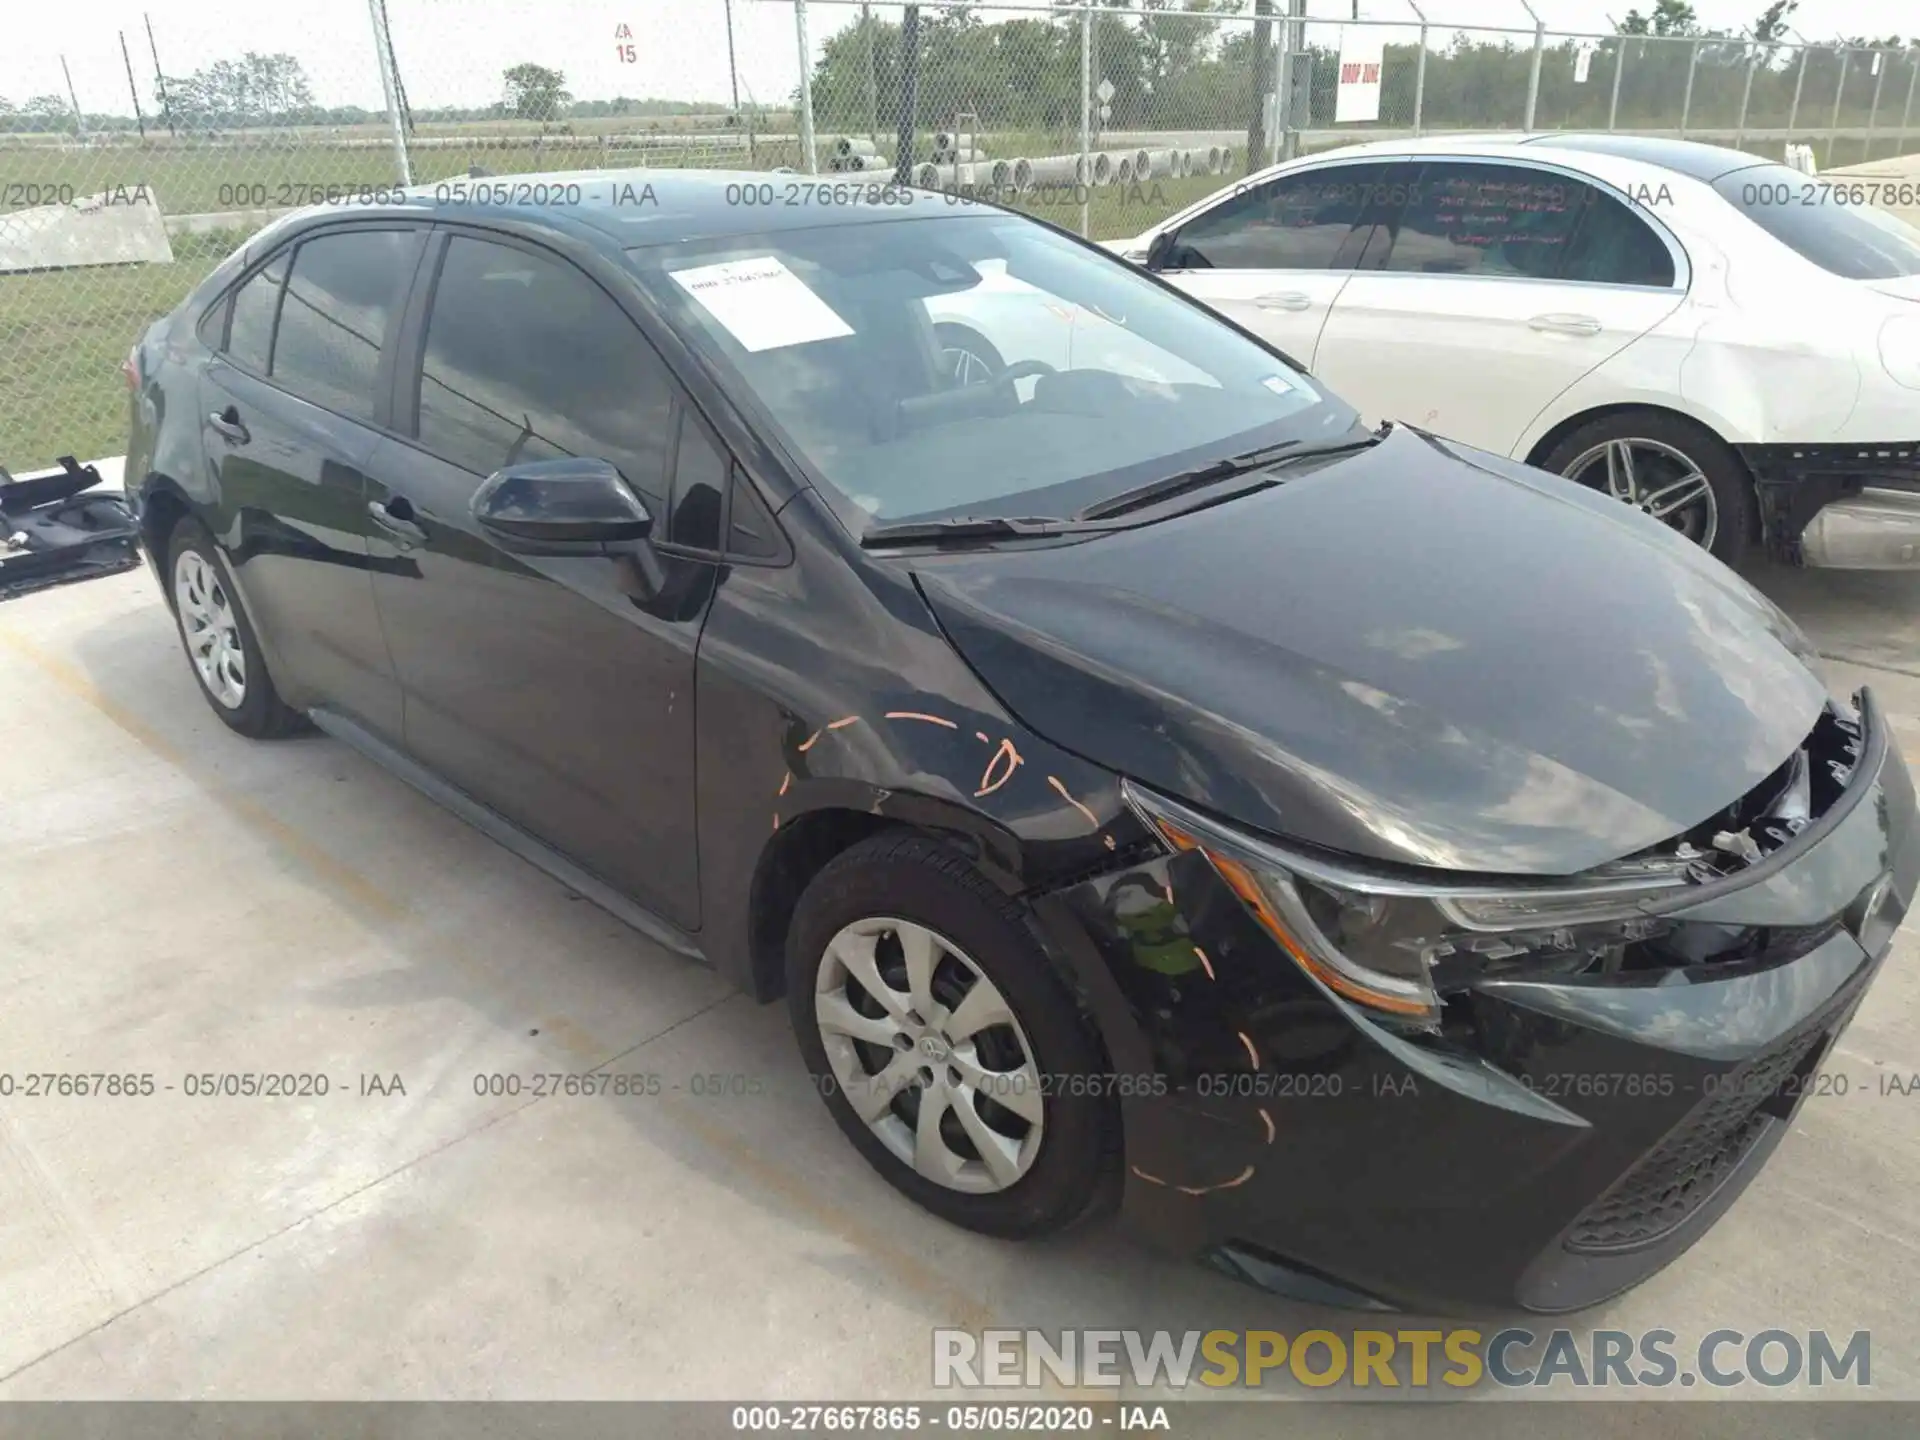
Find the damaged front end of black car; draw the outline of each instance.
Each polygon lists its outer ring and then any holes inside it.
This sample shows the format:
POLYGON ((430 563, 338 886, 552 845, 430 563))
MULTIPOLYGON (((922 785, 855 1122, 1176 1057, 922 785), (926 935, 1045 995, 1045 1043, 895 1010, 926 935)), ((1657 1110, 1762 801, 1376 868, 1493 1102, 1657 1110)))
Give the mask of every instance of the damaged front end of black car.
POLYGON ((1576 1310, 1642 1281, 1701 1237, 1755 1175, 1820 1081, 1822 1063, 1869 986, 1912 899, 1919 870, 1913 788, 1868 691, 1852 705, 1831 701, 1795 753, 1747 796, 1674 840, 1565 881, 1484 883, 1402 867, 1364 865, 1256 836, 1142 786, 1127 785, 1128 802, 1163 842, 1163 855, 1054 897, 1116 976, 1170 1086, 1164 1113, 1138 1123, 1129 1206, 1148 1227, 1246 1280, 1298 1297, 1375 1308, 1576 1310))
POLYGON ((45 588, 125 570, 138 565, 137 529, 122 494, 94 489, 103 479, 93 465, 81 466, 73 456, 62 456, 59 473, 17 480, 0 467, 0 600, 45 588))
POLYGON ((1637 1284, 1698 1240, 1750 1181, 1785 1133, 1885 957, 1920 877, 1914 789, 1872 695, 1829 695, 1804 636, 1750 586, 1657 526, 1507 462, 1402 430, 1325 470, 1133 538, 923 559, 918 580, 953 644, 1024 722, 1114 770, 1147 843, 1108 872, 1061 886, 1036 908, 1087 986, 1117 1070, 1142 1069, 1165 1087, 1127 1107, 1125 1213, 1147 1234, 1277 1292, 1352 1305, 1461 1312, 1579 1310, 1637 1284))

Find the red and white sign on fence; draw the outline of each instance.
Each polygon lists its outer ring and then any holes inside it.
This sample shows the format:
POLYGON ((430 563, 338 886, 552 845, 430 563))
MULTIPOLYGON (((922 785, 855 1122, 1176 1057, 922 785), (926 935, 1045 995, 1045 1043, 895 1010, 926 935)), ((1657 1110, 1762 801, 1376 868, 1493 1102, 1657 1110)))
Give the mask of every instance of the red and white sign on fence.
POLYGON ((1384 46, 1384 31, 1375 27, 1341 26, 1338 81, 1336 96, 1335 123, 1370 122, 1379 120, 1384 46))

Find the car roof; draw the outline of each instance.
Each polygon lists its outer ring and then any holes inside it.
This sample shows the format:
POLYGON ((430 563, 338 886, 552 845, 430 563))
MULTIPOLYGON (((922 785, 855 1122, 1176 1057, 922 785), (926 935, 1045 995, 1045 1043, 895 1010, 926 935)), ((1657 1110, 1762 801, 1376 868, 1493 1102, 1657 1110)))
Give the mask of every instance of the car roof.
POLYGON ((1651 165, 1711 184, 1732 172, 1772 163, 1764 157, 1732 148, 1678 139, 1629 135, 1575 133, 1527 137, 1522 143, 1554 150, 1601 154, 1651 165))
POLYGON ((1523 146, 1543 159, 1555 154, 1566 163, 1579 165, 1583 155, 1602 155, 1658 168, 1709 183, 1735 171, 1776 162, 1745 151, 1688 140, 1605 133, 1520 132, 1450 133, 1342 146, 1300 157, 1299 163, 1375 157, 1413 157, 1444 154, 1479 158, 1510 155, 1523 146))
POLYGON ((891 175, 854 173, 819 176, 745 171, 638 168, 461 177, 411 187, 405 192, 408 208, 426 210, 439 219, 488 217, 546 221, 560 214, 629 248, 721 238, 741 234, 1004 212, 962 196, 892 186, 891 175))

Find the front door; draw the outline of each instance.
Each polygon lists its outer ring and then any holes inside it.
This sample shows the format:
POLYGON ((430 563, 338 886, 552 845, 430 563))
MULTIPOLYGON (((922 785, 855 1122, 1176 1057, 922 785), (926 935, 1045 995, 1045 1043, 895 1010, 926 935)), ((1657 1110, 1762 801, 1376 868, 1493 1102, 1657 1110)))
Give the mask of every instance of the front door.
POLYGON ((1348 162, 1292 171, 1231 193, 1218 204, 1185 221, 1171 237, 1157 268, 1170 283, 1247 328, 1317 374, 1316 352, 1324 325, 1363 251, 1374 216, 1387 201, 1382 186, 1390 166, 1382 162, 1348 162))
POLYGON ((384 442, 369 464, 376 558, 375 594, 403 690, 407 750, 452 784, 686 930, 699 924, 694 772, 694 660, 715 566, 675 547, 669 510, 681 411, 669 373, 638 328, 602 288, 569 262, 534 247, 455 232, 439 238, 417 364, 400 377, 397 428, 413 438, 384 442), (629 595, 612 558, 523 558, 495 546, 471 517, 471 500, 485 476, 508 464, 570 455, 608 459, 653 516, 666 583, 651 601, 629 595))

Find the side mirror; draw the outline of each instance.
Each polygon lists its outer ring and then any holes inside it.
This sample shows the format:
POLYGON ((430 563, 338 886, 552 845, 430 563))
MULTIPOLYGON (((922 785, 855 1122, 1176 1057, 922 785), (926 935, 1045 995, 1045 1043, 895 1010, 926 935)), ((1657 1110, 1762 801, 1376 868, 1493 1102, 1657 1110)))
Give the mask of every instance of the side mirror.
POLYGON ((471 502, 472 515, 483 531, 509 551, 557 556, 628 553, 643 546, 652 532, 653 518, 625 483, 617 467, 602 459, 585 457, 517 463, 495 472, 477 490, 471 502))
POLYGON ((1148 248, 1145 261, 1145 268, 1151 272, 1157 272, 1166 268, 1176 244, 1175 231, 1163 231, 1155 235, 1148 248))

